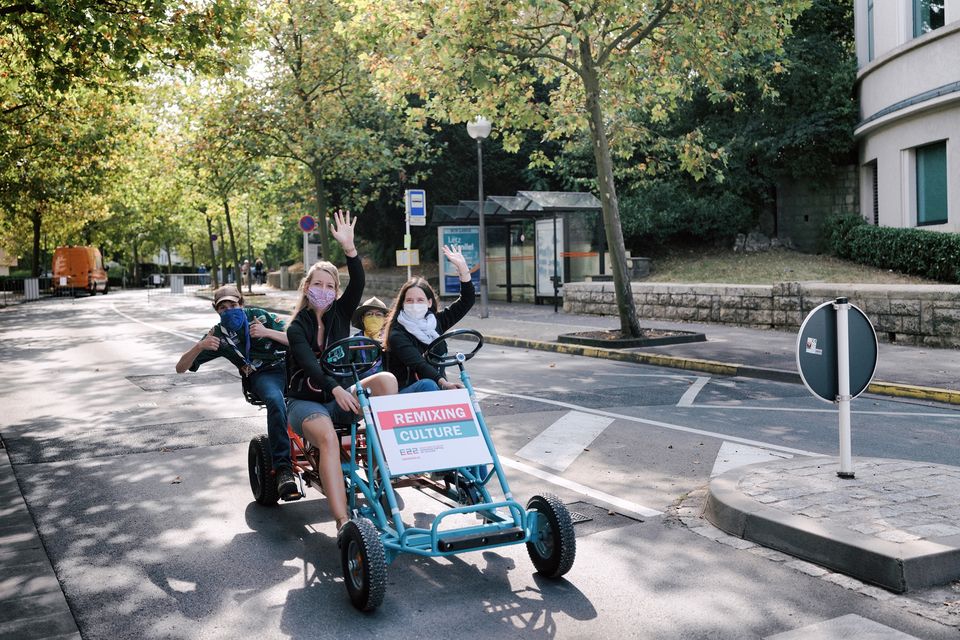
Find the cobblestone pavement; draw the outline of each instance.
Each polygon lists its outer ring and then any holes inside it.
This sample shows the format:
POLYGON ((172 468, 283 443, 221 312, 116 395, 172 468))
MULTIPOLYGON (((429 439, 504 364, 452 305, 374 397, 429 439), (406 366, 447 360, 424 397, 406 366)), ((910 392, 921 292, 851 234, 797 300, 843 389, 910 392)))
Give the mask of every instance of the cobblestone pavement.
MULTIPOLYGON (((960 520, 960 469, 920 463, 867 459, 856 459, 856 485, 837 486, 849 482, 817 469, 817 463, 799 466, 797 472, 817 477, 801 490, 790 480, 762 468, 745 473, 741 487, 768 506, 781 507, 793 514, 819 519, 885 540, 931 539, 960 534, 956 525, 960 520)), ((889 601, 913 613, 960 630, 960 582, 897 594, 781 552, 726 533, 714 526, 703 517, 709 490, 706 485, 687 494, 668 510, 666 517, 715 542, 780 563, 802 573, 833 583, 879 601, 889 601)))
POLYGON ((783 468, 771 467, 753 470, 741 477, 739 487, 741 491, 758 502, 785 512, 847 528, 852 531, 892 542, 926 541, 960 535, 960 468, 928 463, 889 459, 857 458, 855 479, 842 479, 833 473, 825 473, 822 461, 811 460, 793 464, 785 475, 783 468))

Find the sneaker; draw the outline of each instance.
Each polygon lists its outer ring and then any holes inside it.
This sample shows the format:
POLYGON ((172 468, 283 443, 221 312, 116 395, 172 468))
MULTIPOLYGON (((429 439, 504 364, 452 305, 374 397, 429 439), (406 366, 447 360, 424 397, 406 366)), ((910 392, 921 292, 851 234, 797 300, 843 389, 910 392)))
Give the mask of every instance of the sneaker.
POLYGON ((282 467, 276 471, 276 477, 278 494, 280 498, 285 501, 290 501, 299 499, 301 494, 296 482, 294 475, 289 467, 282 467))

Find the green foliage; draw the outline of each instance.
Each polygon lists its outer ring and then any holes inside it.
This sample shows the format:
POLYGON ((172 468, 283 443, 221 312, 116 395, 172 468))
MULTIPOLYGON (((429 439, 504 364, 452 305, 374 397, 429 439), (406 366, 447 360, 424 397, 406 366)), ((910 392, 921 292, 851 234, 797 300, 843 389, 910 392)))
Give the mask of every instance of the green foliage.
POLYGON ((621 211, 626 245, 649 254, 659 245, 681 243, 730 244, 736 234, 750 229, 754 219, 750 205, 730 190, 713 193, 709 189, 696 190, 674 181, 653 181, 621 199, 621 211))
POLYGON ((828 253, 843 259, 853 259, 851 252, 851 236, 854 230, 866 225, 865 221, 860 215, 852 214, 830 216, 821 227, 821 233, 823 237, 821 242, 828 253))
POLYGON ((907 274, 919 276, 943 282, 960 283, 960 234, 909 228, 880 227, 866 224, 857 216, 835 217, 829 221, 830 246, 835 255, 863 264, 907 274), (858 224, 853 218, 860 219, 858 224))

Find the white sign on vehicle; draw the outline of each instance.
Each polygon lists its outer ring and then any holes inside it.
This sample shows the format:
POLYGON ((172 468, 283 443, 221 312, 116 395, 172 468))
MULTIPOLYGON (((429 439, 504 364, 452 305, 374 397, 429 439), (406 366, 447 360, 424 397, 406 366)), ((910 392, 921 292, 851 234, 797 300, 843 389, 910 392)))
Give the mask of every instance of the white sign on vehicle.
POLYGON ((493 463, 492 458, 473 411, 468 392, 462 389, 372 397, 370 401, 379 437, 390 473, 394 476, 493 463))

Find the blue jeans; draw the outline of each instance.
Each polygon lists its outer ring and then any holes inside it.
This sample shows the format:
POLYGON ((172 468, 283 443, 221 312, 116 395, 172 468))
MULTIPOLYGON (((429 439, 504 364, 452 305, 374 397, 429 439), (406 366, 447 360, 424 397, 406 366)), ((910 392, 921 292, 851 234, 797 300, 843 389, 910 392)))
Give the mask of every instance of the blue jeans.
POLYGON ((400 394, 435 391, 439 390, 439 387, 435 381, 431 379, 421 379, 399 390, 400 394))
POLYGON ((254 392, 264 401, 267 411, 267 431, 271 452, 273 468, 290 467, 290 442, 287 430, 287 414, 284 393, 286 381, 285 366, 280 365, 255 372, 250 377, 250 385, 254 392))

